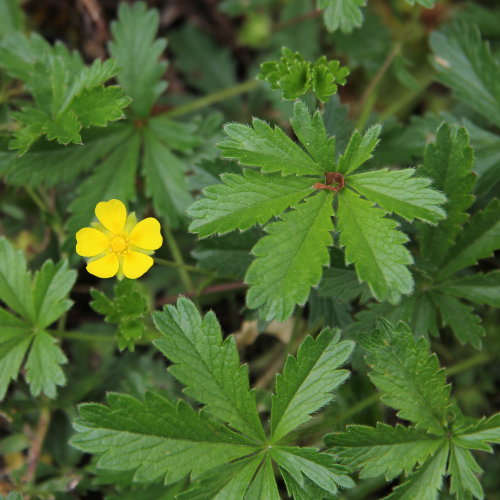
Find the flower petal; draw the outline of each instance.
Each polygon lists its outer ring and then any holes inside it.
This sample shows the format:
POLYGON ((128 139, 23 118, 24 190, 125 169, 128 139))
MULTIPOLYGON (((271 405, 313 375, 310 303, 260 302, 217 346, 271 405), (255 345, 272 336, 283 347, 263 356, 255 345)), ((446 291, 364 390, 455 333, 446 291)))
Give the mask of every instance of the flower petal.
POLYGON ((155 250, 161 247, 163 240, 160 230, 161 230, 160 224, 156 218, 148 217, 135 225, 130 234, 129 242, 140 248, 148 250, 155 250))
POLYGON ((113 276, 118 272, 119 266, 119 261, 117 255, 114 253, 109 253, 109 254, 101 258, 91 262, 89 262, 86 268, 88 272, 100 278, 109 278, 113 276))
POLYGON ((96 205, 95 212, 98 219, 107 230, 114 234, 121 233, 125 225, 127 214, 125 205, 120 200, 112 199, 106 202, 100 202, 96 205))
POLYGON ((79 230, 76 234, 77 245, 76 246, 76 253, 81 256, 86 257, 93 257, 105 251, 109 246, 109 241, 106 235, 102 232, 94 228, 86 227, 79 230))
POLYGON ((131 279, 135 279, 141 276, 148 271, 148 270, 153 264, 153 259, 149 256, 145 254, 133 251, 129 251, 124 255, 123 260, 123 272, 126 277, 131 279))

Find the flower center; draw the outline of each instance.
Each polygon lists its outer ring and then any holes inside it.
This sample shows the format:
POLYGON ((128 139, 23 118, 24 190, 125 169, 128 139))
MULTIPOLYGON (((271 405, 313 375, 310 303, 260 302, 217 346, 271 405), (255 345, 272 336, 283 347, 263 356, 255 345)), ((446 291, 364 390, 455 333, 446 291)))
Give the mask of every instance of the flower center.
POLYGON ((128 244, 127 241, 124 237, 120 236, 116 236, 111 239, 110 244, 111 250, 116 253, 120 253, 127 249, 128 244))

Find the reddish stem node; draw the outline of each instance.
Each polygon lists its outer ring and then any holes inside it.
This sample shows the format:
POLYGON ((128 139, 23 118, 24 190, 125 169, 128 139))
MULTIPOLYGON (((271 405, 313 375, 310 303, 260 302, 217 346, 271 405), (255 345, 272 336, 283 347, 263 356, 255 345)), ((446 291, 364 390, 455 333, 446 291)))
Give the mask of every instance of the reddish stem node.
POLYGON ((343 175, 337 172, 327 172, 325 175, 325 183, 315 183, 312 187, 316 189, 325 189, 329 190, 333 192, 337 192, 345 186, 345 180, 343 175))

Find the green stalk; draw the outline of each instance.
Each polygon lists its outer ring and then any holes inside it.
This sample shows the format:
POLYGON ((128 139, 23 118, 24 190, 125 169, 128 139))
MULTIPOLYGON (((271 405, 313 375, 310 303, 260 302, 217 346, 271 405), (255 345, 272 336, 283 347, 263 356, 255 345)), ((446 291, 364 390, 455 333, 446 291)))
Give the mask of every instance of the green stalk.
POLYGON ((174 109, 161 114, 161 116, 172 118, 176 117, 197 111, 218 102, 224 101, 230 98, 256 89, 260 83, 256 79, 252 79, 245 82, 214 92, 185 104, 174 109))

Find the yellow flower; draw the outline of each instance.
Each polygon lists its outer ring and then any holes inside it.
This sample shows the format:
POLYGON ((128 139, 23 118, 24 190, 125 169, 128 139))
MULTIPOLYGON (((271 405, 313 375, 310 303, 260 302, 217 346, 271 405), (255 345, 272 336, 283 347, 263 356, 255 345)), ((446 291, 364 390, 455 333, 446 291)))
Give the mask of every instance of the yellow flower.
POLYGON ((152 251, 161 247, 163 240, 160 231, 160 224, 155 218, 149 217, 139 222, 133 212, 127 216, 126 207, 120 200, 112 199, 106 202, 99 202, 94 211, 99 222, 92 223, 93 227, 86 227, 79 230, 76 234, 76 252, 81 256, 90 258, 86 268, 89 273, 101 278, 109 278, 118 275, 119 280, 124 277, 135 279, 143 275, 153 265, 152 251))

